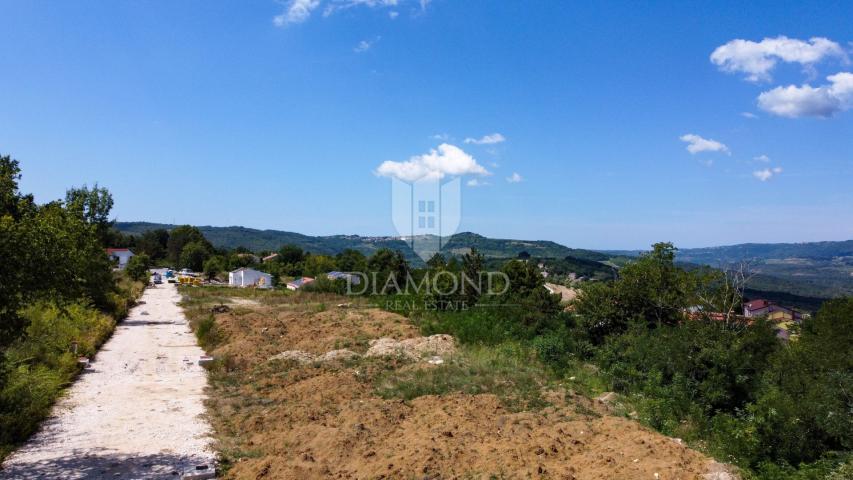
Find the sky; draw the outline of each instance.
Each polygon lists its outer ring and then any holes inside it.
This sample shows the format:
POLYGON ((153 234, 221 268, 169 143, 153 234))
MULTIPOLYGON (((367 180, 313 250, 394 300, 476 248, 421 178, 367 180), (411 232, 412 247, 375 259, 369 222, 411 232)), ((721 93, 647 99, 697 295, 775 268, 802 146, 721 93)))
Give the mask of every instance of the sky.
POLYGON ((113 192, 117 220, 277 229, 310 234, 396 235, 391 218, 391 179, 413 181, 426 175, 444 181, 461 178, 462 214, 459 229, 492 237, 554 241, 577 248, 633 249, 668 240, 683 248, 754 242, 797 242, 853 239, 853 2, 566 2, 417 0, 159 1, 0 1, 0 152, 18 159, 24 172, 20 187, 41 202, 62 198, 67 187, 98 183, 113 192))

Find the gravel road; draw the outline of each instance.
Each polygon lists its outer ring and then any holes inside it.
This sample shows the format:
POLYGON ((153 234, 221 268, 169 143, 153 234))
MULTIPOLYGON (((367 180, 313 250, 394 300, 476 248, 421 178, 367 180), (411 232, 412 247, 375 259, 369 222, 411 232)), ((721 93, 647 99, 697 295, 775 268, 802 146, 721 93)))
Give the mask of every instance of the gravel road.
POLYGON ((198 364, 198 358, 204 353, 197 343, 178 304, 180 297, 174 284, 163 284, 145 290, 141 304, 132 309, 128 318, 119 324, 114 334, 98 354, 90 369, 83 373, 59 403, 40 431, 6 461, 0 471, 0 479, 19 479, 180 478, 187 470, 199 465, 213 465, 214 453, 211 447, 210 427, 202 417, 206 373, 198 364))

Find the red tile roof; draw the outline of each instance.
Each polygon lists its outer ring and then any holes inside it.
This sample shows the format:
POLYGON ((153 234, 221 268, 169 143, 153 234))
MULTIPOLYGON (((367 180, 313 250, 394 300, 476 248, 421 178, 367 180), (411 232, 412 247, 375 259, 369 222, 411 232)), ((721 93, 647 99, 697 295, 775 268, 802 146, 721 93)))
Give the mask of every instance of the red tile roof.
POLYGON ((770 305, 772 303, 764 299, 754 300, 745 304, 746 310, 756 310, 764 308, 770 305))

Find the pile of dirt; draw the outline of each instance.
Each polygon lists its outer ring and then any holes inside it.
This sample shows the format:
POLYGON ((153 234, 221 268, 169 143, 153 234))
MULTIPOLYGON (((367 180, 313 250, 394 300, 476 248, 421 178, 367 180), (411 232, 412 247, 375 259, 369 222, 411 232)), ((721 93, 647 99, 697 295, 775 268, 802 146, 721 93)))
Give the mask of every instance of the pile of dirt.
MULTIPOLYGON (((268 479, 293 478, 514 478, 607 479, 702 479, 710 472, 712 459, 628 419, 609 415, 605 404, 564 391, 548 396, 549 407, 536 411, 511 411, 496 395, 455 393, 439 396, 426 395, 407 401, 377 396, 375 370, 387 373, 414 367, 409 359, 421 359, 429 355, 452 355, 455 350, 452 336, 419 337, 417 329, 403 317, 383 311, 358 308, 325 310, 312 303, 293 304, 254 307, 250 313, 232 312, 216 315, 216 325, 225 340, 212 353, 230 359, 228 372, 212 375, 209 409, 221 450, 230 464, 224 478, 268 479), (353 358, 352 362, 317 361, 330 356, 353 358), (285 363, 267 361, 274 356, 295 360, 285 363)), ((419 362, 420 368, 441 368, 419 362)))
POLYGON ((364 356, 371 357, 400 356, 412 360, 419 360, 430 356, 447 357, 451 355, 456 351, 455 344, 453 337, 449 335, 438 334, 427 337, 419 337, 401 340, 400 341, 385 337, 369 341, 370 347, 364 356))

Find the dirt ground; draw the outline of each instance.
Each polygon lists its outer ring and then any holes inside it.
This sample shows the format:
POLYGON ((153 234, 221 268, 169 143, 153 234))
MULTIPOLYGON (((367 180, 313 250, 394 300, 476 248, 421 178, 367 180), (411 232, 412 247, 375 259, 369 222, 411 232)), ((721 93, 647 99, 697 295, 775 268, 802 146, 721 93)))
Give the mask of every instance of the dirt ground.
MULTIPOLYGON (((305 364, 295 361, 267 360, 282 351, 301 350, 317 355, 343 347, 363 355, 372 339, 387 337, 401 339, 417 337, 419 332, 402 316, 374 309, 336 308, 334 299, 296 304, 263 305, 216 314, 216 326, 222 342, 212 351, 222 362, 221 371, 213 373, 209 409, 221 453, 228 462, 226 477, 243 479, 378 478, 543 478, 566 479, 683 479, 729 478, 707 476, 713 460, 629 419, 607 414, 603 404, 571 393, 551 391, 546 394, 550 405, 535 411, 512 411, 493 394, 470 395, 459 393, 420 396, 409 401, 378 397, 374 380, 377 373, 437 367, 396 358, 367 362, 363 360, 305 364)), ((196 305, 196 315, 206 315, 208 310, 196 305)))
POLYGON ((85 371, 56 406, 38 433, 6 460, 0 473, 0 479, 114 479, 118 478, 173 479, 199 464, 213 467, 214 453, 211 448, 210 425, 202 418, 206 372, 196 362, 202 353, 177 302, 181 299, 174 285, 165 284, 145 290, 139 306, 133 308, 128 317, 118 325, 114 334, 97 355, 89 370, 85 371))

